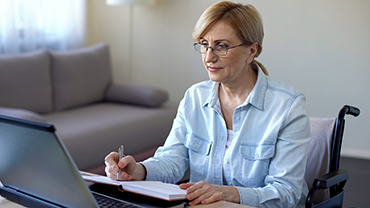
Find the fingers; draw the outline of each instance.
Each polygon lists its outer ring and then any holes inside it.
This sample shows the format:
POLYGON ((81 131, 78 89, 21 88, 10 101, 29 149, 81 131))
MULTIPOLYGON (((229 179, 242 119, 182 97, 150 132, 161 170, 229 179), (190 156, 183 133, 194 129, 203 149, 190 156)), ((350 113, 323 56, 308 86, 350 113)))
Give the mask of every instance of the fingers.
POLYGON ((223 194, 220 190, 219 192, 216 187, 207 183, 203 181, 199 182, 194 184, 194 183, 181 184, 180 187, 187 190, 187 198, 190 202, 189 201, 189 205, 195 205, 200 203, 203 204, 207 204, 222 200, 223 198, 223 194))
POLYGON ((192 186, 193 185, 195 184, 193 183, 184 183, 179 185, 180 188, 185 190, 192 186))
POLYGON ((129 165, 136 164, 136 162, 134 158, 132 156, 128 155, 127 156, 123 156, 121 160, 119 161, 117 165, 118 165, 118 168, 122 168, 120 169, 124 168, 129 165))
POLYGON ((119 168, 116 173, 120 172, 119 171, 120 168, 122 170, 118 176, 118 180, 132 180, 132 176, 135 174, 136 170, 136 165, 137 165, 135 160, 132 156, 128 155, 129 156, 124 156, 118 163, 118 168, 119 168))
POLYGON ((115 179, 118 180, 129 181, 132 180, 132 176, 130 175, 126 172, 122 170, 121 171, 119 175, 118 174, 118 179, 117 178, 117 174, 115 179))
POLYGON ((111 165, 116 164, 119 158, 119 154, 116 152, 112 152, 106 156, 105 159, 105 164, 107 165, 111 165))
POLYGON ((200 203, 203 204, 208 204, 223 200, 223 196, 222 192, 218 192, 220 191, 213 193, 215 194, 211 194, 208 196, 204 195, 203 199, 200 199, 200 203))
POLYGON ((108 177, 115 180, 117 179, 117 173, 119 168, 118 167, 117 163, 119 158, 119 154, 116 152, 112 152, 106 156, 105 159, 105 166, 106 164, 105 170, 107 177, 108 177))
POLYGON ((132 176, 135 172, 136 168, 136 162, 132 156, 127 156, 123 157, 119 162, 119 154, 116 152, 112 152, 106 156, 105 161, 105 166, 106 164, 105 170, 107 177, 111 178, 112 179, 117 180, 117 174, 121 168, 121 172, 118 176, 118 180, 131 180, 132 176))

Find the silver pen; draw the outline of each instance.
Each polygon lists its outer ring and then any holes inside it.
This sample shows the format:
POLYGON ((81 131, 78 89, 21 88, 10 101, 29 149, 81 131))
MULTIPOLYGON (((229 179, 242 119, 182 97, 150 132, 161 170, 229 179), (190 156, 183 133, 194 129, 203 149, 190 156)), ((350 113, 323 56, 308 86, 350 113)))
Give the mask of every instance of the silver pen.
MULTIPOLYGON (((122 144, 118 150, 119 154, 119 162, 121 160, 124 155, 124 147, 122 144)), ((117 181, 119 178, 119 176, 121 172, 121 170, 120 168, 117 174, 117 181)))

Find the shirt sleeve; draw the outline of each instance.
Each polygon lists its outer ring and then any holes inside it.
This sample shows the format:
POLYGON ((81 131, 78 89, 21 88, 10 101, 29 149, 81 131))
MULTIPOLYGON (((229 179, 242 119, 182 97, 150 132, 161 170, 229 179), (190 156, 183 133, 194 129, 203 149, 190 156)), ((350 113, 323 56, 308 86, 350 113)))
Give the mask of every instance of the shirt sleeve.
POLYGON ((240 197, 240 203, 247 205, 259 207, 282 207, 286 208, 291 207, 296 207, 299 201, 303 202, 308 190, 304 177, 306 166, 307 154, 309 142, 311 138, 310 133, 309 119, 308 118, 305 111, 305 97, 301 95, 295 98, 290 108, 287 112, 284 119, 285 123, 283 124, 277 139, 275 156, 271 159, 269 167, 269 172, 264 181, 265 187, 253 188, 237 187, 240 197))
POLYGON ((183 116, 183 107, 186 101, 186 95, 179 105, 178 111, 171 130, 168 136, 164 145, 157 150, 154 156, 142 162, 147 170, 146 180, 153 181, 160 181, 170 183, 175 183, 179 181, 183 176, 187 169, 189 165, 189 161, 188 150, 184 145, 186 133, 186 129, 185 122, 183 116))

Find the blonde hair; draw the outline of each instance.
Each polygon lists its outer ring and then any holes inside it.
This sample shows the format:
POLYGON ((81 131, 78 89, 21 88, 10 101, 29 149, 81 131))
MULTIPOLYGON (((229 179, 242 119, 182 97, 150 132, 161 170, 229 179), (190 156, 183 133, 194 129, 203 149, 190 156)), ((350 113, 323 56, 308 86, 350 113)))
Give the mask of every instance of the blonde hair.
MULTIPOLYGON (((256 8, 251 5, 244 5, 239 3, 235 3, 227 1, 222 1, 212 5, 204 11, 197 22, 192 35, 194 41, 199 41, 205 34, 217 21, 221 20, 225 21, 235 30, 236 34, 241 41, 246 45, 250 45, 256 42, 258 43, 258 48, 256 53, 255 58, 259 56, 262 51, 262 45, 264 34, 262 20, 260 15, 256 8)), ((268 72, 263 64, 255 60, 253 60, 251 64, 252 69, 257 70, 257 64, 267 76, 268 72)))

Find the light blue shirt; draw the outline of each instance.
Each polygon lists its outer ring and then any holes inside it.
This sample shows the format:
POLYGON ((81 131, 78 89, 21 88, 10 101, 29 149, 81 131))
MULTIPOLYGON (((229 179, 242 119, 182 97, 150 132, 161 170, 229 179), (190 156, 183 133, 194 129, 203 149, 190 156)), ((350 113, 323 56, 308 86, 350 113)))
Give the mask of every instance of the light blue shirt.
POLYGON ((179 105, 178 112, 169 135, 163 147, 158 148, 155 156, 141 163, 147 168, 147 180, 157 180, 165 182, 174 183, 180 180, 190 164, 190 182, 204 181, 211 184, 224 185, 234 186, 238 189, 240 197, 240 203, 245 205, 267 207, 281 207, 286 208, 290 207, 303 206, 308 190, 304 178, 308 146, 310 139, 310 131, 309 120, 305 111, 305 96, 300 92, 284 83, 272 80, 259 69, 256 85, 244 103, 235 109, 233 117, 233 124, 234 138, 229 149, 225 153, 225 147, 227 140, 227 131, 226 124, 222 115, 218 94, 219 83, 211 81, 205 81, 194 85, 188 89, 179 105))

